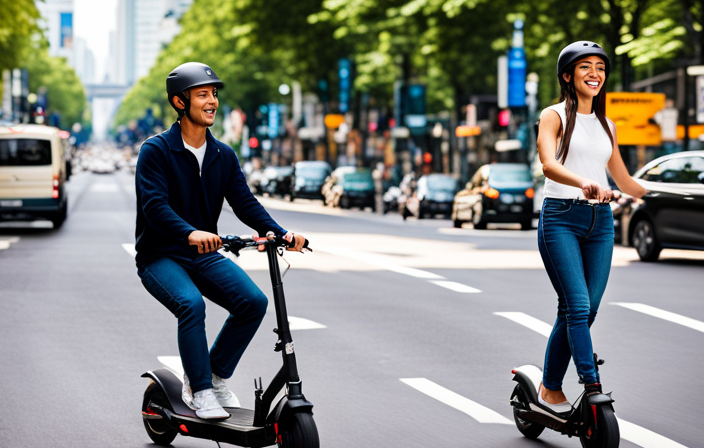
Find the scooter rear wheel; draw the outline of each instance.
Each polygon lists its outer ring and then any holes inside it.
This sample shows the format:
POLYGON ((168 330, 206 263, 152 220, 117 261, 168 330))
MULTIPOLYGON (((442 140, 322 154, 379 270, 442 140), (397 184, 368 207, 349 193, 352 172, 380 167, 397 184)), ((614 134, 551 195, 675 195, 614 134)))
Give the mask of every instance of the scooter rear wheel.
MULTIPOLYGON (((148 435, 155 444, 168 447, 178 434, 176 430, 170 427, 166 421, 162 419, 142 419, 148 435)), ((148 405, 152 403, 174 412, 162 388, 152 380, 145 391, 142 408, 142 412, 148 412, 148 405)))
POLYGON ((304 413, 295 413, 289 422, 280 434, 280 442, 276 445, 280 448, 319 448, 319 437, 317 427, 314 421, 312 414, 304 413))
MULTIPOLYGON (((518 430, 526 437, 530 439, 537 439, 542 433, 545 427, 536 423, 529 422, 522 419, 518 416, 520 414, 515 406, 513 409, 514 419, 518 430)), ((528 400, 524 391, 519 383, 515 387, 511 396, 511 401, 517 401, 527 407, 529 404, 528 400)))
POLYGON ((617 419, 611 406, 597 406, 586 411, 586 429, 580 436, 581 444, 583 448, 618 448, 620 441, 620 432, 617 419), (596 422, 594 419, 596 414, 596 422))

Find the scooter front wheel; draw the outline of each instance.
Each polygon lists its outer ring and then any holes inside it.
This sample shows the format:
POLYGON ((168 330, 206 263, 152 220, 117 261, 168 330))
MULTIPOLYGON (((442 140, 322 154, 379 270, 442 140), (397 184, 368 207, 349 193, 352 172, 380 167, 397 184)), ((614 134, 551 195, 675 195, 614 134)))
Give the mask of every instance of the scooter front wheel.
POLYGON ((317 427, 314 421, 312 414, 304 413, 295 413, 288 424, 281 431, 277 446, 280 448, 319 448, 319 437, 317 427))
POLYGON ((155 444, 168 447, 178 434, 176 430, 170 427, 166 421, 162 418, 153 416, 154 413, 149 408, 150 403, 152 403, 173 412, 173 410, 162 388, 152 380, 147 388, 144 394, 142 409, 143 415, 143 422, 148 435, 155 444), (152 418, 148 418, 151 414, 152 418))
MULTIPOLYGON (((545 427, 536 423, 529 422, 520 418, 519 415, 520 411, 515 407, 513 409, 514 419, 518 430, 526 437, 530 439, 537 439, 542 433, 545 427)), ((515 401, 521 403, 526 407, 529 406, 529 402, 523 389, 520 384, 517 384, 514 389, 510 401, 514 402, 515 401)))
POLYGON ((610 406, 588 406, 591 408, 586 410, 586 419, 585 424, 586 428, 580 436, 581 444, 583 448, 618 448, 620 441, 620 432, 617 420, 613 408, 610 406))

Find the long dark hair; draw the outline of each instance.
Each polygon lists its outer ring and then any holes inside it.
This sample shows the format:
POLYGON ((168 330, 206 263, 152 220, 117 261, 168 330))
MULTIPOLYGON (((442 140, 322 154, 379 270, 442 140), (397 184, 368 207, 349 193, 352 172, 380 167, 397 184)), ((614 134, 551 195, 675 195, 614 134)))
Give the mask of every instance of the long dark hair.
MULTIPOLYGON (((577 61, 568 67, 558 78, 561 90, 560 98, 560 102, 565 101, 565 113, 566 117, 565 130, 561 127, 558 137, 561 139, 556 156, 560 161, 561 165, 565 163, 568 153, 572 135, 576 121, 576 117, 578 106, 578 99, 574 84, 574 71, 579 61, 577 61), (566 82, 562 74, 570 73, 570 81, 566 82)), ((612 147, 614 143, 613 136, 605 115, 606 93, 605 85, 608 74, 597 96, 593 98, 591 110, 594 113, 609 137, 612 147)))

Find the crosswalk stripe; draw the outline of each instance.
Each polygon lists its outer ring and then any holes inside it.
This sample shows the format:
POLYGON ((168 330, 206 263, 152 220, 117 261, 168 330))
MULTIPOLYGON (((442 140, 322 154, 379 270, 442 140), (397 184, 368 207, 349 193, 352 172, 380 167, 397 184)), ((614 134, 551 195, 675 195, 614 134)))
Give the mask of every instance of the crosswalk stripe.
MULTIPOLYGON (((619 418, 619 427, 621 438, 644 448, 686 448, 685 446, 671 440, 645 428, 619 418)), ((548 337, 553 329, 550 325, 524 313, 518 312, 498 312, 494 315, 505 317, 545 336, 548 337)))
POLYGON ((610 304, 619 306, 668 321, 696 330, 704 333, 704 322, 703 322, 684 316, 644 304, 638 303, 611 302, 610 304))
POLYGON ((470 416, 480 423, 514 424, 512 421, 492 410, 462 396, 431 381, 425 378, 405 378, 407 379, 399 379, 406 384, 423 393, 470 416))
POLYGON ((493 314, 509 319, 534 331, 548 338, 552 330, 552 326, 533 317, 521 312, 496 312, 493 314))

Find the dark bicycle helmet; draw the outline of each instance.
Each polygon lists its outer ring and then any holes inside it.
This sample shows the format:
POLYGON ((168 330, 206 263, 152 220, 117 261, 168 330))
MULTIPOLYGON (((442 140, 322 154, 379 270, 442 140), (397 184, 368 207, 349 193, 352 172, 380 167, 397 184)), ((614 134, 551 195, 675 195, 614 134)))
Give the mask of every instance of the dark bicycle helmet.
POLYGON ((175 110, 179 113, 179 117, 185 114, 189 116, 190 102, 183 92, 194 87, 208 85, 213 85, 218 89, 224 88, 224 84, 211 68, 205 64, 194 62, 188 62, 177 67, 171 71, 166 80, 166 88, 169 102, 175 110), (185 110, 177 108, 173 102, 173 96, 178 96, 184 103, 186 107, 185 110))
POLYGON ((585 57, 593 55, 602 58, 606 66, 606 77, 608 77, 610 70, 610 61, 607 54, 599 44, 589 41, 577 41, 565 47, 560 53, 557 64, 557 75, 559 79, 563 72, 564 73, 571 64, 585 57))

